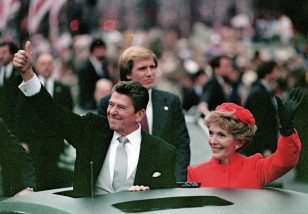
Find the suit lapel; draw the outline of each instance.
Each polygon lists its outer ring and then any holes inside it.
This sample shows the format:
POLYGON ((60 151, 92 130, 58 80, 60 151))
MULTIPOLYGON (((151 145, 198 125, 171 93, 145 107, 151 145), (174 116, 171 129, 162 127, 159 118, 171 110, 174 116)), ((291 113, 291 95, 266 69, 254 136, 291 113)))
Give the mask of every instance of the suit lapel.
POLYGON ((143 184, 147 184, 149 179, 151 179, 153 172, 155 172, 155 168, 157 171, 156 163, 155 159, 157 158, 153 152, 153 148, 155 145, 149 136, 151 136, 150 135, 142 130, 142 136, 140 152, 139 157, 134 184, 137 185, 143 184))

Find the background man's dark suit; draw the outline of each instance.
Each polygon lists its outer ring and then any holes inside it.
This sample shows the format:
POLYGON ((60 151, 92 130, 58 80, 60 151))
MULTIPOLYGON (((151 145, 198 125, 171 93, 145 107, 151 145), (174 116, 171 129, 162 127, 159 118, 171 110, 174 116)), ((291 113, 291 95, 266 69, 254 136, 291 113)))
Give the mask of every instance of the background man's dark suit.
POLYGON ((94 93, 97 81, 102 78, 109 78, 109 76, 107 68, 107 63, 105 60, 102 64, 103 75, 101 76, 98 75, 93 65, 89 59, 83 63, 78 71, 79 83, 79 103, 82 108, 87 109, 95 109, 97 108, 95 99, 94 98, 94 93))
POLYGON ((4 196, 12 196, 18 192, 28 187, 32 188, 36 188, 35 177, 35 171, 31 159, 19 142, 17 138, 8 130, 4 121, 0 117, 0 157, 2 172, 1 170, 2 176, 2 184, 4 196))
POLYGON ((4 85, 0 86, 0 115, 3 119, 10 130, 14 133, 15 127, 16 129, 14 122, 15 120, 16 108, 18 98, 21 94, 20 90, 18 89, 18 85, 22 82, 22 78, 17 70, 13 69, 11 76, 5 81, 4 80, 4 85))
MULTIPOLYGON (((109 124, 107 118, 90 113, 84 116, 80 116, 55 103, 50 97, 46 90, 42 87, 41 91, 36 95, 28 98, 31 102, 34 109, 38 114, 40 119, 45 123, 58 135, 63 137, 76 148, 76 158, 74 176, 74 188, 75 196, 90 196, 91 183, 90 162, 93 161, 93 169, 94 185, 100 172, 114 132, 109 128, 109 124)), ((141 146, 134 185, 145 185, 150 187, 150 189, 175 187, 174 167, 175 163, 175 148, 159 138, 152 136, 147 133, 142 131, 141 146), (156 177, 151 177, 156 172, 160 172, 162 176, 156 177)))
MULTIPOLYGON (((48 125, 41 121, 35 111, 33 110, 32 105, 23 95, 18 105, 17 118, 19 122, 19 128, 16 132, 21 141, 27 143, 29 147, 31 157, 32 157, 37 174, 37 186, 38 190, 43 190, 71 186, 72 180, 72 175, 64 170, 60 169, 57 165, 59 160, 59 156, 64 150, 64 138, 54 133, 48 125)), ((73 101, 69 86, 66 85, 58 81, 54 81, 53 98, 55 102, 65 107, 72 112, 73 106, 73 101)))
MULTIPOLYGON (((183 182, 187 180, 187 167, 190 163, 190 142, 188 132, 186 125, 179 98, 175 95, 165 91, 158 90, 153 88, 152 91, 153 115, 153 126, 152 135, 157 136, 161 138, 168 143, 176 147, 176 163, 175 174, 177 181, 183 181, 183 182)), ((109 95, 101 99, 100 104, 98 110, 98 114, 106 116, 109 100, 111 96, 109 95)))
POLYGON ((220 84, 216 76, 214 75, 212 75, 208 81, 206 83, 203 88, 203 95, 201 99, 201 101, 205 101, 208 105, 208 110, 215 110, 216 107, 221 104, 227 101, 223 86, 220 84))
POLYGON ((278 129, 278 121, 276 108, 273 101, 273 97, 271 93, 267 91, 265 87, 260 83, 262 82, 257 82, 253 87, 249 93, 244 107, 251 111, 255 119, 257 127, 256 133, 251 143, 243 152, 247 155, 252 155, 256 153, 263 153, 266 149, 270 149, 272 153, 277 150, 278 129))

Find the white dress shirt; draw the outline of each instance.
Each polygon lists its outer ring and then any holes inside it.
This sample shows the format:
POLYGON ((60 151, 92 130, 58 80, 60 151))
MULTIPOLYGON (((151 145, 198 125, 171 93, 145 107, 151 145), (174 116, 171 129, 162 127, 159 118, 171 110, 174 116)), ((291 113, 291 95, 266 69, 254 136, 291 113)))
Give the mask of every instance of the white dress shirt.
POLYGON ((91 55, 89 58, 90 63, 91 62, 95 69, 96 73, 98 76, 102 76, 103 74, 102 66, 102 62, 97 59, 96 57, 91 55))
POLYGON ((41 87, 41 83, 36 75, 34 75, 34 77, 30 80, 26 82, 23 81, 23 82, 18 86, 20 90, 24 93, 24 95, 29 97, 34 95, 40 92, 41 87))
MULTIPOLYGON (((139 124, 139 128, 135 131, 126 136, 130 142, 125 143, 125 147, 128 157, 127 179, 130 175, 131 175, 136 168, 138 163, 141 141, 141 127, 139 124)), ((111 141, 111 143, 109 147, 110 153, 110 160, 109 158, 110 167, 109 165, 110 170, 110 174, 111 184, 113 181, 114 169, 116 154, 117 148, 119 143, 118 139, 121 135, 118 132, 114 131, 113 137, 111 141)))
POLYGON ((51 96, 53 97, 54 93, 54 80, 51 78, 47 78, 47 79, 39 75, 38 77, 40 81, 44 86, 51 96))
POLYGON ((11 62, 5 66, 3 66, 5 65, 1 66, 0 75, 0 86, 4 85, 4 80, 5 78, 8 79, 11 77, 13 69, 13 63, 11 62))

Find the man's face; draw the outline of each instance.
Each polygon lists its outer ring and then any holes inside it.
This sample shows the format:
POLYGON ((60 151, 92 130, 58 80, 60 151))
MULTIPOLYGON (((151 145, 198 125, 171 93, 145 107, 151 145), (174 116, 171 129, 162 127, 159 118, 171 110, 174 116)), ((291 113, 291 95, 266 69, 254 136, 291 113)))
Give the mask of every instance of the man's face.
POLYGON ((216 74, 221 76, 224 77, 228 77, 228 76, 232 71, 233 73, 232 61, 230 59, 226 58, 221 58, 220 61, 220 65, 219 67, 214 70, 216 70, 216 74))
POLYGON ((126 95, 118 93, 119 92, 113 92, 111 97, 109 101, 109 104, 107 110, 107 116, 109 123, 111 129, 118 132, 123 136, 125 136, 136 130, 138 128, 138 124, 141 120, 145 113, 144 109, 137 111, 136 113, 131 98, 126 95))
POLYGON ((274 81, 273 82, 277 81, 278 77, 279 79, 280 73, 279 68, 276 66, 275 66, 272 71, 269 75, 270 77, 270 81, 274 81))
POLYGON ((53 57, 51 55, 47 54, 42 54, 38 57, 36 65, 36 71, 45 78, 49 78, 52 74, 54 67, 53 61, 53 57))
POLYGON ((0 47, 0 64, 5 65, 5 66, 9 64, 13 59, 14 55, 11 54, 9 48, 9 46, 7 45, 0 47))
POLYGON ((150 89, 154 87, 155 83, 155 77, 156 67, 154 61, 155 60, 151 57, 152 58, 144 59, 134 60, 133 66, 131 74, 127 75, 126 78, 130 80, 137 81, 142 84, 145 88, 150 89))
POLYGON ((97 59, 101 61, 102 60, 105 58, 106 52, 106 48, 103 46, 98 46, 94 48, 92 52, 92 55, 96 57, 97 59))

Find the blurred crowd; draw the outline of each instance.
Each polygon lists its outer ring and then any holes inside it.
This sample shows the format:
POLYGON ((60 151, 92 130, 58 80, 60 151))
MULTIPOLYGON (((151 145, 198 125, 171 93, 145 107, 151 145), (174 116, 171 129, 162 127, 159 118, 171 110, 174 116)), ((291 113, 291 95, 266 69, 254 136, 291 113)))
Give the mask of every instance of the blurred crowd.
MULTIPOLYGON (((182 102, 182 106, 186 113, 201 116, 205 114, 207 110, 211 110, 207 106, 201 110, 199 105, 204 94, 203 88, 213 75, 213 68, 209 63, 216 56, 227 56, 231 61, 232 68, 226 74, 222 75, 224 92, 226 96, 226 101, 234 102, 244 106, 248 95, 253 85, 258 79, 257 68, 264 61, 274 61, 278 68, 277 78, 270 85, 271 93, 285 98, 290 88, 299 86, 307 90, 308 83, 307 62, 307 49, 299 36, 295 33, 289 18, 283 15, 258 17, 252 20, 248 16, 241 14, 232 17, 228 26, 220 25, 210 25, 196 21, 189 32, 183 33, 176 29, 150 28, 146 30, 123 30, 125 31, 100 29, 90 34, 83 34, 73 35, 69 33, 62 33, 55 39, 48 38, 42 34, 35 34, 30 37, 33 46, 34 64, 38 63, 39 56, 43 53, 50 53, 53 60, 52 78, 69 86, 71 93, 75 112, 82 114, 89 111, 96 111, 97 104, 102 97, 110 93, 112 86, 119 81, 118 64, 119 55, 127 48, 134 45, 143 46, 152 50, 159 60, 159 66, 156 72, 156 83, 155 88, 171 92, 179 96, 182 102), (88 87, 92 89, 83 89, 81 85, 87 75, 82 73, 82 67, 87 60, 93 61, 93 57, 97 59, 97 63, 105 61, 101 75, 96 76, 88 87), (89 105, 82 103, 81 90, 88 90, 92 100, 89 105), (96 39, 102 52, 96 53, 90 44, 96 39), (191 91, 194 91, 195 99, 192 99, 191 91)), ((299 165, 307 168, 305 158, 302 154, 299 165)), ((303 131, 304 121, 298 120, 299 129, 303 131)), ((308 175, 302 175, 303 179, 308 182, 308 175)), ((1 38, 1 43, 8 38, 1 38)), ((302 152, 307 152, 305 147, 302 152)), ((304 103, 307 103, 307 96, 304 103)), ((303 144, 307 143, 302 139, 303 144)), ((307 138, 303 135, 303 139, 307 138)))

